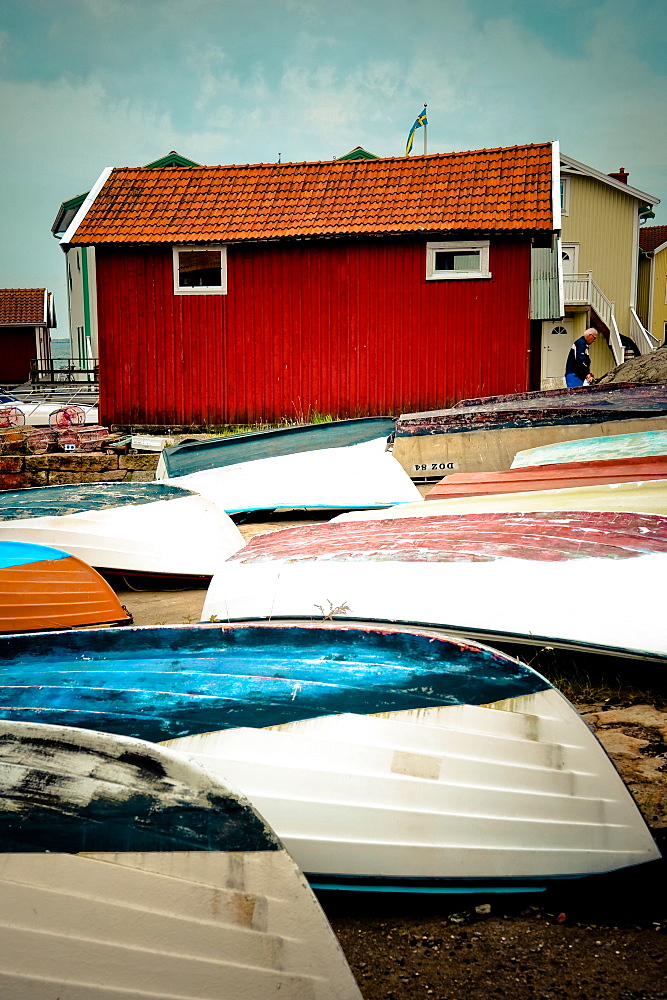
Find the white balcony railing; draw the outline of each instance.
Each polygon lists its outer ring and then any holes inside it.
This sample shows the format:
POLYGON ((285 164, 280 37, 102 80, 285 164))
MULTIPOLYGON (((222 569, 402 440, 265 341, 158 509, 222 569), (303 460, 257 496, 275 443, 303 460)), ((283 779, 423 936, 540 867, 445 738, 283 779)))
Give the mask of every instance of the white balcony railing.
MULTIPOLYGON (((592 278, 592 272, 580 274, 563 275, 564 291, 564 298, 566 305, 586 305, 592 308, 609 329, 609 345, 617 365, 624 361, 625 353, 615 315, 614 303, 609 300, 592 278)), ((642 355, 648 353, 659 346, 640 322, 635 310, 631 306, 629 335, 642 355)))

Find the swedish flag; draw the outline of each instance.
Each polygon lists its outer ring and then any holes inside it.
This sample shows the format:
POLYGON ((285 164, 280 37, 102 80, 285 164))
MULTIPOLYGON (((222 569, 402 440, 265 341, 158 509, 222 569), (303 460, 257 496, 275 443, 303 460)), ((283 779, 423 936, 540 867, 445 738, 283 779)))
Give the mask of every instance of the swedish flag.
POLYGON ((406 155, 409 155, 413 146, 414 136, 416 129, 424 125, 424 126, 428 124, 426 112, 426 106, 425 104, 423 111, 419 114, 410 130, 406 144, 406 155))

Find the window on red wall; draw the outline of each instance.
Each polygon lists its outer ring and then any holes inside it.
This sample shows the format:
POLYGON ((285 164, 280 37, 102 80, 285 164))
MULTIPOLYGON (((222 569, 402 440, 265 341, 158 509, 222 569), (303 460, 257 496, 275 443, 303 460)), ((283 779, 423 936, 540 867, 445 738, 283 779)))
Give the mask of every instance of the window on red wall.
POLYGON ((426 280, 444 280, 478 278, 490 278, 491 274, 489 270, 489 240, 479 241, 452 241, 427 243, 426 266, 426 280))
POLYGON ((196 247, 173 247, 174 294, 227 294, 226 257, 226 246, 198 246, 196 247))

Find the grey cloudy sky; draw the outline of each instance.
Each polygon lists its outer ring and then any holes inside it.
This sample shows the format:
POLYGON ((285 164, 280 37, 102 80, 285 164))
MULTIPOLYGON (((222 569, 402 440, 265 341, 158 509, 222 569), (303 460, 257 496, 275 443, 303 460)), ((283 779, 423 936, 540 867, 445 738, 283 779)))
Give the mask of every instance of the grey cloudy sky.
MULTIPOLYGON (((89 189, 105 166, 139 166, 173 150, 204 164, 330 159, 360 145, 379 155, 403 155, 408 129, 425 103, 428 107, 428 150, 435 153, 559 139, 564 152, 604 172, 626 168, 632 185, 662 199, 652 224, 667 224, 666 38, 667 4, 662 0, 0 0, 0 200, 0 287, 48 286, 55 292, 60 336, 66 333, 64 258, 50 230, 61 202, 89 189)), ((417 134, 413 153, 422 152, 422 133, 417 134)))

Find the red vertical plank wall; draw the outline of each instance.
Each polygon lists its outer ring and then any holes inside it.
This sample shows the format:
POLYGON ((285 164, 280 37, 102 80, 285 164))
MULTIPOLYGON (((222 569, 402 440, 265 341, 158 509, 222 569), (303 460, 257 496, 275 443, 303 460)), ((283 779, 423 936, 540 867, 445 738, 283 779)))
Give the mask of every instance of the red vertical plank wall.
POLYGON ((0 382, 15 383, 28 381, 30 377, 30 364, 37 354, 35 327, 7 327, 0 330, 0 382))
POLYGON ((102 420, 116 424, 194 425, 308 419, 317 413, 340 417, 405 412, 446 407, 461 398, 520 391, 528 389, 530 248, 528 239, 491 240, 490 279, 426 281, 426 239, 383 239, 369 240, 327 240, 228 246, 228 295, 173 295, 171 247, 112 250, 97 248, 98 315, 102 420))

